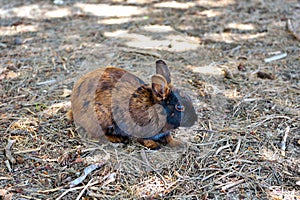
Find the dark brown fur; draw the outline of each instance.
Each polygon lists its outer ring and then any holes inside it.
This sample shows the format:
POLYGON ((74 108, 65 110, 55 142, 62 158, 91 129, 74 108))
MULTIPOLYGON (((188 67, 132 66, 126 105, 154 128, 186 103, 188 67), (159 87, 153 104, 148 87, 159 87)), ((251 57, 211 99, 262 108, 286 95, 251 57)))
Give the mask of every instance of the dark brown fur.
POLYGON ((155 133, 165 132, 175 128, 171 125, 162 120, 157 120, 158 117, 165 118, 162 107, 154 107, 161 101, 167 97, 173 87, 165 79, 162 75, 154 75, 152 78, 152 85, 147 85, 140 79, 134 75, 122 69, 111 67, 105 69, 98 69, 85 75, 77 81, 73 89, 72 100, 72 113, 68 114, 73 116, 75 122, 86 130, 88 138, 94 140, 103 140, 104 135, 110 142, 127 142, 130 138, 137 141, 148 148, 155 149, 159 147, 161 143, 176 146, 181 142, 174 141, 170 134, 166 134, 158 139, 151 139, 147 134, 143 135, 143 126, 156 127, 164 127, 155 133), (134 130, 142 135, 137 136, 126 130, 134 130))

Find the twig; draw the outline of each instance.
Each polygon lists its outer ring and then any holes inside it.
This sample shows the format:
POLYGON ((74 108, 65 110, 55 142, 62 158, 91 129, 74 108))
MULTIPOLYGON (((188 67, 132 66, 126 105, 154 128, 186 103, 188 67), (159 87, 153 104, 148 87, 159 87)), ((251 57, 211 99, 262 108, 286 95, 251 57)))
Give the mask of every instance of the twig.
POLYGON ((202 143, 197 144, 195 143, 188 143, 194 146, 203 146, 210 145, 222 142, 223 141, 225 141, 225 139, 220 139, 220 140, 212 142, 202 143))
POLYGON ((281 155, 284 156, 285 156, 286 145, 286 141, 288 136, 289 130, 290 132, 290 127, 288 126, 287 125, 284 135, 280 144, 281 148, 281 155))
POLYGON ((22 108, 28 111, 30 113, 35 116, 37 114, 35 113, 28 108, 22 108))
MULTIPOLYGON (((73 191, 85 188, 85 186, 81 186, 77 187, 74 187, 69 189, 64 192, 57 198, 54 200, 59 200, 68 193, 72 191, 73 191)), ((89 184, 89 186, 91 186, 95 185, 99 183, 98 179, 97 181, 93 181, 95 182, 89 184)))
POLYGON ((288 31, 298 40, 300 41, 300 35, 296 33, 295 28, 292 23, 290 19, 288 19, 287 22, 286 26, 287 26, 288 31))
POLYGON ((68 193, 72 191, 84 188, 86 186, 79 186, 81 187, 77 187, 71 188, 62 193, 58 198, 55 199, 58 200, 59 200, 68 193))
POLYGON ((264 123, 269 120, 282 118, 289 120, 291 120, 291 118, 287 116, 283 116, 279 115, 281 116, 267 116, 262 118, 267 118, 265 119, 260 122, 254 123, 250 125, 247 126, 247 128, 253 128, 258 127, 264 123))
POLYGON ((89 197, 93 197, 99 199, 110 199, 111 197, 111 196, 103 194, 96 193, 91 191, 91 192, 88 193, 89 197))
POLYGON ((49 193, 58 191, 64 188, 63 186, 59 186, 61 187, 57 187, 52 189, 40 191, 41 190, 37 191, 38 193, 47 194, 49 193))
POLYGON ((200 131, 212 133, 218 133, 219 131, 214 130, 200 129, 194 129, 194 131, 200 131))
POLYGON ((37 86, 46 85, 51 84, 57 82, 57 81, 53 79, 54 80, 50 80, 42 82, 36 83, 37 86))
POLYGON ((30 159, 40 162, 57 162, 57 159, 47 159, 32 157, 34 156, 29 156, 25 155, 24 158, 29 159, 30 159))
POLYGON ((262 98, 246 98, 242 100, 245 102, 250 102, 262 100, 262 98))
POLYGON ((12 156, 11 149, 12 146, 15 142, 15 140, 9 140, 5 148, 5 154, 9 161, 13 164, 17 163, 16 162, 15 158, 12 156))
POLYGON ((13 178, 11 177, 6 177, 2 176, 4 177, 0 177, 0 181, 3 180, 13 180, 13 178))
POLYGON ((239 180, 234 182, 232 182, 221 187, 222 192, 223 191, 228 190, 228 189, 240 184, 246 181, 243 179, 239 180))
POLYGON ((41 147, 33 149, 31 149, 21 150, 23 151, 17 151, 13 153, 15 154, 22 154, 32 152, 40 151, 41 149, 41 147))
POLYGON ((235 47, 232 49, 227 51, 230 51, 231 56, 232 55, 237 51, 241 49, 241 46, 239 45, 235 47))
POLYGON ((223 150, 227 148, 231 147, 231 144, 227 144, 227 145, 219 147, 214 155, 216 156, 217 155, 223 150))
POLYGON ((103 160, 105 161, 94 164, 90 165, 84 169, 84 171, 83 175, 82 175, 74 180, 70 182, 70 187, 73 187, 83 182, 88 175, 89 174, 93 172, 95 170, 101 167, 107 163, 107 161, 103 160))
POLYGON ((12 172, 12 169, 10 164, 8 160, 5 160, 5 163, 7 168, 9 172, 12 172))
MULTIPOLYGON (((213 180, 212 179, 212 183, 211 181, 210 183, 200 187, 199 189, 203 189, 211 185, 212 185, 220 180, 224 179, 226 177, 232 175, 230 174, 234 174, 234 172, 228 172, 228 173, 221 176, 220 177, 213 180)), ((214 173, 210 175, 208 176, 210 177, 215 175, 218 173, 214 173)), ((203 178, 202 181, 207 180, 203 178)))
POLYGON ((148 160, 144 150, 142 149, 140 153, 141 153, 142 160, 144 161, 146 165, 146 169, 147 171, 151 171, 151 166, 148 160))
POLYGON ((248 160, 242 159, 233 159, 235 160, 231 160, 227 163, 237 162, 244 163, 253 164, 254 162, 248 160))
POLYGON ((201 179, 202 183, 203 182, 208 179, 220 173, 220 171, 216 171, 218 172, 215 172, 201 179))
POLYGON ((102 180, 106 180, 101 184, 103 185, 101 187, 105 186, 114 181, 115 181, 115 179, 116 173, 111 173, 109 174, 105 176, 104 176, 102 180))
POLYGON ((76 200, 80 200, 80 199, 83 194, 87 189, 87 188, 91 186, 92 182, 94 179, 93 177, 81 191, 77 197, 76 200))
POLYGON ((129 53, 135 53, 143 55, 147 55, 152 56, 157 58, 161 58, 162 56, 160 54, 150 51, 146 51, 135 49, 122 48, 121 50, 126 52, 129 53))
POLYGON ((40 198, 36 198, 32 196, 24 195, 20 195, 21 198, 19 199, 25 199, 38 200, 42 200, 40 198))
POLYGON ((264 59, 264 62, 269 63, 270 62, 284 58, 287 56, 287 53, 283 53, 278 55, 277 55, 264 59))
POLYGON ((235 155, 238 154, 238 150, 239 151, 242 139, 240 138, 239 137, 236 148, 234 152, 235 155))
POLYGON ((83 153, 97 150, 103 150, 105 153, 105 149, 104 151, 103 146, 99 146, 101 147, 95 147, 83 149, 82 150, 83 153))

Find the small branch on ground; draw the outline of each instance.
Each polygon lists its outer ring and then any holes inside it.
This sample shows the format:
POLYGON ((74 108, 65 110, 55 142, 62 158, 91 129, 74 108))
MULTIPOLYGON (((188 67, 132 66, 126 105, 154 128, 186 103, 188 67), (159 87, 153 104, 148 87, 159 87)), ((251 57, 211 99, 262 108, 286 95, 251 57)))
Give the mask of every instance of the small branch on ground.
POLYGON ((16 162, 15 158, 12 156, 11 148, 12 146, 15 142, 15 140, 9 140, 5 148, 5 154, 9 161, 13 164, 17 163, 16 162))

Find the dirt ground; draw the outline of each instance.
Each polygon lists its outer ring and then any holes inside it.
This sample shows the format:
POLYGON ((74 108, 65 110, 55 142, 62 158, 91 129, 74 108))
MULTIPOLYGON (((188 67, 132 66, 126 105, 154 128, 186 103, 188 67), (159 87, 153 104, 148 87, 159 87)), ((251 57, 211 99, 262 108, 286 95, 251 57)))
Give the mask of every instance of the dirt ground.
POLYGON ((1 0, 0 5, 0 193, 0 199, 277 199, 300 200, 300 52, 299 29, 300 9, 299 1, 293 0, 214 1, 210 0, 196 1, 184 1, 118 0, 112 1, 88 0, 43 1, 33 0, 1 0), (177 87, 186 90, 192 98, 199 118, 197 124, 190 128, 180 128, 174 131, 174 137, 184 142, 184 148, 176 149, 165 147, 155 151, 147 149, 136 143, 124 144, 112 144, 108 142, 97 144, 80 139, 78 128, 65 118, 70 105, 70 97, 74 81, 87 72, 97 68, 111 65, 124 68, 147 81, 154 72, 154 64, 157 59, 164 59, 170 67, 173 83, 177 87), (84 180, 75 183, 85 170, 91 169, 84 180), (287 29, 288 22, 293 23, 294 33, 287 29))

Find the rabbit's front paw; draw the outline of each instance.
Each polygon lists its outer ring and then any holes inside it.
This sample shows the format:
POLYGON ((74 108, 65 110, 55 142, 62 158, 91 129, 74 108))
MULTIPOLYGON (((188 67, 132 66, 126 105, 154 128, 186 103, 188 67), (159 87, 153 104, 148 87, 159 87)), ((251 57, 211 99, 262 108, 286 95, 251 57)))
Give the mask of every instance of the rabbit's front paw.
POLYGON ((160 144, 159 143, 154 141, 155 140, 147 139, 138 139, 138 142, 144 146, 145 146, 150 149, 155 150, 160 148, 160 144))
POLYGON ((168 146, 172 148, 180 148, 184 147, 184 143, 181 141, 174 139, 171 135, 167 135, 169 136, 166 136, 167 146, 168 146))

